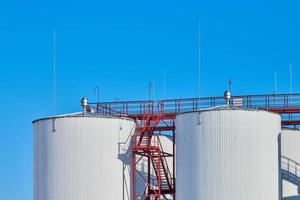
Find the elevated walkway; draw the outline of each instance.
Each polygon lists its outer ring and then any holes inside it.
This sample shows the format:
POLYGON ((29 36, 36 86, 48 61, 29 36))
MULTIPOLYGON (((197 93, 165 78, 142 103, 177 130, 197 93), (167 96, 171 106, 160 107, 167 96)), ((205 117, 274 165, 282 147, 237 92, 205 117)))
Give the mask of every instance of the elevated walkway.
MULTIPOLYGON (((287 181, 297 186, 298 188, 298 194, 300 194, 300 164, 297 162, 291 159, 284 156, 282 156, 281 159, 281 175, 282 179, 287 181)), ((300 196, 295 196, 293 197, 282 198, 285 200, 300 200, 300 196)))

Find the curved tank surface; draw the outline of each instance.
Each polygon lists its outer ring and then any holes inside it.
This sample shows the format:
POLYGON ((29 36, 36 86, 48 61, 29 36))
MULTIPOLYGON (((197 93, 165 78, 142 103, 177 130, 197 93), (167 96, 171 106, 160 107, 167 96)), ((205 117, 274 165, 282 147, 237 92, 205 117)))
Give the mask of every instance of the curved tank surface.
POLYGON ((278 199, 279 194, 278 185, 279 180, 278 171, 278 135, 280 131, 280 116, 275 114, 264 111, 259 111, 219 109, 215 110, 192 112, 179 114, 176 119, 176 189, 176 200, 193 200, 197 199, 206 200, 255 200, 278 199))
POLYGON ((300 191, 300 156, 300 130, 297 130, 283 129, 281 133, 281 157, 282 155, 281 163, 281 167, 283 171, 282 190, 282 196, 286 199, 290 198, 291 199, 300 199, 299 193, 300 191))
POLYGON ((96 200, 103 199, 126 200, 130 200, 130 169, 131 159, 129 147, 131 136, 135 130, 135 124, 133 120, 122 118, 112 118, 96 116, 85 116, 78 114, 53 117, 33 121, 34 154, 34 200, 96 200))

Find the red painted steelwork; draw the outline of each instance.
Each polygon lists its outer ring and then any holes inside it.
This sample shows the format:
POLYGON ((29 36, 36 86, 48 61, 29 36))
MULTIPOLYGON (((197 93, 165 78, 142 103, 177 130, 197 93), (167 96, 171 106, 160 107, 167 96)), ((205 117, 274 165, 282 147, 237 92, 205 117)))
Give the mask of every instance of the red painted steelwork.
MULTIPOLYGON (((167 198, 166 195, 171 195, 173 199, 175 199, 174 180, 169 169, 166 157, 171 157, 174 159, 174 154, 165 153, 162 146, 160 142, 159 136, 154 133, 157 131, 163 131, 162 125, 158 126, 160 124, 168 125, 169 124, 164 122, 164 115, 160 114, 153 114, 149 112, 150 108, 144 115, 142 120, 139 120, 138 127, 136 133, 132 139, 132 183, 133 181, 132 190, 132 200, 140 199, 151 200, 160 200, 163 198, 167 198), (136 187, 137 175, 145 182, 145 189, 143 194, 138 195, 136 187), (139 163, 144 161, 145 158, 148 163, 147 168, 148 172, 146 177, 143 176, 139 170, 138 172, 137 166, 139 163), (151 174, 151 168, 155 172, 151 174)), ((168 126, 164 129, 170 130, 168 126)), ((174 129, 173 132, 174 135, 174 129)))
MULTIPOLYGON (((89 104, 90 108, 94 108, 95 112, 105 115, 111 115, 115 116, 128 117, 136 120, 139 125, 135 134, 132 139, 132 180, 133 184, 132 191, 132 200, 142 199, 149 200, 175 199, 176 190, 175 179, 175 119, 177 114, 200 109, 207 109, 213 107, 221 106, 227 104, 223 97, 206 97, 204 98, 170 99, 166 100, 146 101, 98 102, 89 104), (159 139, 158 135, 164 132, 170 133, 173 140, 173 154, 165 153, 159 139), (143 194, 137 195, 136 187, 137 175, 145 182, 145 189, 143 194), (146 159, 148 168, 147 177, 144 177, 137 168, 137 164, 146 159), (173 157, 173 173, 171 173, 166 161, 166 157, 173 157), (152 168, 154 174, 150 172, 152 168)), ((281 114, 282 118, 282 126, 295 126, 300 125, 300 93, 294 94, 274 94, 258 95, 232 96, 230 103, 233 107, 244 109, 250 109, 265 110, 281 114)))

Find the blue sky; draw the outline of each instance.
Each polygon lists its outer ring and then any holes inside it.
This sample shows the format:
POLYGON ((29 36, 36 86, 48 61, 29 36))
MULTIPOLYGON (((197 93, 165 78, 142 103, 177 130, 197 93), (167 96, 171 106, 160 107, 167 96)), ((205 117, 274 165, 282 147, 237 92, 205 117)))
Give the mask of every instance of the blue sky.
POLYGON ((0 108, 2 112, 0 119, 0 198, 8 200, 32 200, 32 120, 44 116, 52 114, 52 79, 51 56, 51 38, 53 30, 56 30, 57 42, 57 114, 80 110, 80 97, 85 96, 94 101, 93 87, 100 86, 100 100, 111 101, 117 97, 121 100, 147 99, 149 81, 155 80, 155 98, 163 98, 163 71, 167 70, 167 98, 192 97, 197 96, 198 24, 201 20, 201 96, 218 96, 222 94, 230 77, 233 81, 233 94, 273 93, 274 87, 273 71, 277 70, 278 93, 289 92, 289 63, 293 62, 293 91, 299 91, 300 84, 296 77, 300 74, 300 11, 300 2, 295 0, 279 1, 263 1, 259 0, 245 1, 159 1, 155 0, 109 1, 44 1, 32 0, 16 1, 12 0, 0 2, 0 108))

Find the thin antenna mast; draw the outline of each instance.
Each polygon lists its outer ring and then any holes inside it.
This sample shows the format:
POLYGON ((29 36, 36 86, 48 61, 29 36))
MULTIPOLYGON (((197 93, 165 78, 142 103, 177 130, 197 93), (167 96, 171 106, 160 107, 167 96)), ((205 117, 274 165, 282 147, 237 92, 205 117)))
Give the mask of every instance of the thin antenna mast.
POLYGON ((53 52, 52 57, 53 73, 53 112, 55 116, 56 112, 56 30, 54 30, 53 33, 53 50, 52 50, 53 52))
POLYGON ((228 90, 231 91, 232 81, 232 79, 230 77, 228 84, 228 90))
POLYGON ((99 95, 99 88, 100 87, 96 86, 95 85, 94 89, 93 93, 95 93, 93 94, 97 96, 97 102, 98 104, 100 100, 99 95))
POLYGON ((151 100, 152 87, 152 83, 150 82, 149 81, 148 89, 149 101, 151 100))
POLYGON ((152 86, 152 97, 154 101, 155 99, 155 77, 153 77, 152 86))
POLYGON ((163 73, 164 77, 164 80, 163 78, 164 82, 164 85, 163 90, 164 88, 163 95, 163 99, 166 99, 166 70, 164 70, 164 75, 163 73))
POLYGON ((201 22, 199 19, 198 30, 198 98, 200 98, 201 94, 201 22))
POLYGON ((290 86, 290 91, 291 97, 290 101, 292 105, 293 103, 293 95, 292 97, 293 91, 293 82, 292 77, 293 79, 292 75, 293 77, 292 70, 292 62, 290 62, 289 68, 289 72, 290 86))
POLYGON ((292 70, 292 62, 290 62, 289 67, 289 72, 290 86, 290 94, 294 93, 293 92, 293 82, 292 77, 293 79, 292 75, 293 77, 292 70))
POLYGON ((278 71, 274 70, 274 92, 275 96, 277 92, 277 72, 278 71))

